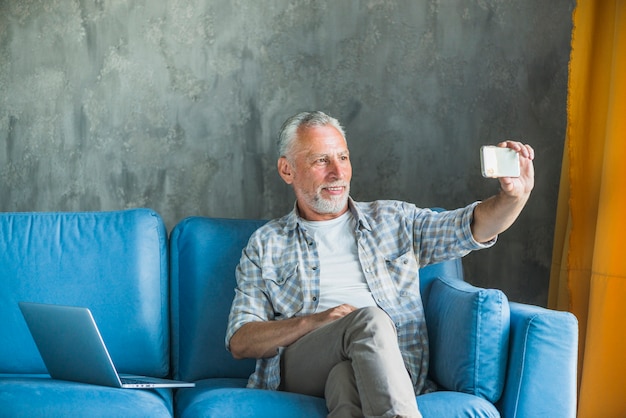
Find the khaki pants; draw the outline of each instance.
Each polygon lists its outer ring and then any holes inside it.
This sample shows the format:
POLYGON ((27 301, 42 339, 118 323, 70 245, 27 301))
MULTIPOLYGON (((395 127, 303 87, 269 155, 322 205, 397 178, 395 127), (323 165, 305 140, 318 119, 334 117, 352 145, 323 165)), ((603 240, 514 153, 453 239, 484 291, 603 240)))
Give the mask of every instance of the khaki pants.
POLYGON ((325 398, 331 417, 420 417, 411 380, 405 366, 398 346, 395 326, 387 314, 377 307, 368 307, 356 311, 321 328, 303 337, 284 350, 282 361, 282 377, 281 390, 311 395, 325 398))

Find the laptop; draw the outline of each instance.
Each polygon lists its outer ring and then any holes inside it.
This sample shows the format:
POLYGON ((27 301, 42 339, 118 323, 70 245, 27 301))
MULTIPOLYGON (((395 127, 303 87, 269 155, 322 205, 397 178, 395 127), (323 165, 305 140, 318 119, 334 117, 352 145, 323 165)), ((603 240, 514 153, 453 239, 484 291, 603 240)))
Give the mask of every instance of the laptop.
POLYGON ((47 369, 53 379, 66 380, 112 387, 138 389, 195 387, 194 383, 143 376, 118 374, 89 308, 23 302, 19 302, 19 306, 47 369))

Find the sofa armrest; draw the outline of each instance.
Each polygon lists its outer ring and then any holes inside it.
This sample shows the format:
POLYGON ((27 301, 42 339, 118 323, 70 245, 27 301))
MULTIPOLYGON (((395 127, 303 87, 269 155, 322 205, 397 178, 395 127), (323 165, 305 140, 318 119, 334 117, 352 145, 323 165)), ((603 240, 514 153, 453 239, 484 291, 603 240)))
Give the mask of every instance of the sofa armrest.
POLYGON ((576 412, 578 329, 577 320, 573 314, 517 303, 510 303, 511 316, 510 345, 507 377, 503 394, 497 406, 504 418, 531 417, 576 417, 576 412))

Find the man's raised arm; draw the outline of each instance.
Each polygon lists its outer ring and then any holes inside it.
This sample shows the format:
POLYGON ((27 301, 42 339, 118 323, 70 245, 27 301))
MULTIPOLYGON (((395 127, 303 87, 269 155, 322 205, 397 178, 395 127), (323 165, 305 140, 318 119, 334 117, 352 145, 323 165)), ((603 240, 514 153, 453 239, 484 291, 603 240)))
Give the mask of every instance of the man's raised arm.
POLYGON ((512 141, 506 141, 497 145, 501 147, 505 147, 513 149, 519 153, 520 161, 520 177, 504 177, 499 179, 501 189, 498 194, 485 200, 475 207, 472 228, 472 232, 476 241, 481 242, 489 241, 510 227, 520 214, 527 201, 534 186, 534 168, 533 164, 534 150, 528 145, 512 141))

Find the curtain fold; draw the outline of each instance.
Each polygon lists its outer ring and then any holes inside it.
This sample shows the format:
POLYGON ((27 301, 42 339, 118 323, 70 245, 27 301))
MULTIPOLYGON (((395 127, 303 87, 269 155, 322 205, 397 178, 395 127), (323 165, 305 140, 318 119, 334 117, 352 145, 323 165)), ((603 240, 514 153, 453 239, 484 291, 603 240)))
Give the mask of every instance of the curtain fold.
POLYGON ((622 244, 626 234, 626 0, 579 0, 573 16, 574 25, 568 91, 568 123, 555 232, 549 299, 549 307, 573 312, 578 317, 580 328, 579 359, 579 417, 626 417, 626 245, 622 244))

